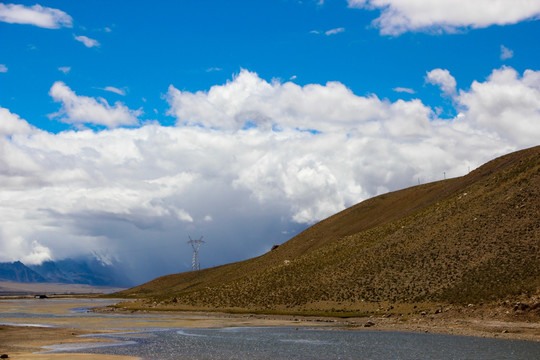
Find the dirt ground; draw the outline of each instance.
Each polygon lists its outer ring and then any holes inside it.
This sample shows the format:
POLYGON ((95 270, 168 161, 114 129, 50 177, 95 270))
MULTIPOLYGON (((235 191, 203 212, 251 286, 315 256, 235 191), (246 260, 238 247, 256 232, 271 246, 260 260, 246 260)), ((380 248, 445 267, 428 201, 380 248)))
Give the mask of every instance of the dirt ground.
MULTIPOLYGON (((64 328, 13 326, 0 326, 0 355, 5 354, 9 356, 9 359, 28 360, 38 359, 43 360, 51 360, 78 359, 82 360, 99 358, 105 360, 123 360, 138 359, 133 357, 111 356, 97 356, 94 354, 35 354, 36 352, 43 351, 42 347, 47 345, 75 343, 95 342, 96 338, 81 338, 76 336, 79 336, 97 332, 93 331, 69 328, 64 328)), ((98 341, 105 341, 101 339, 98 341)))

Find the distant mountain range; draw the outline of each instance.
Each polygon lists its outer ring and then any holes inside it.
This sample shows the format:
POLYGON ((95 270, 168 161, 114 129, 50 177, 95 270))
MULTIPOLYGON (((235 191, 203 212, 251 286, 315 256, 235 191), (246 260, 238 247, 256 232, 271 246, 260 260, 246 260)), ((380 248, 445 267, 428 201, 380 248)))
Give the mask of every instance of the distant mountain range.
POLYGON ((84 284, 98 286, 129 286, 133 284, 129 279, 114 266, 104 264, 94 258, 85 257, 74 259, 65 259, 57 261, 46 261, 39 265, 26 265, 19 261, 8 263, 0 263, 0 281, 8 281, 28 283, 52 283, 75 284, 84 284))
POLYGON ((5 280, 9 281, 29 283, 40 282, 46 282, 45 278, 28 267, 19 261, 9 263, 0 263, 0 280, 5 280))
POLYGON ((373 304, 375 310, 379 303, 406 304, 413 302, 426 302, 467 305, 488 302, 495 304, 540 294, 540 146, 496 158, 465 176, 417 186, 374 197, 349 208, 322 221, 262 256, 244 261, 207 269, 165 276, 114 295, 146 299, 138 305, 150 308, 225 309, 256 311, 305 310, 312 311, 345 311, 366 309, 373 304))

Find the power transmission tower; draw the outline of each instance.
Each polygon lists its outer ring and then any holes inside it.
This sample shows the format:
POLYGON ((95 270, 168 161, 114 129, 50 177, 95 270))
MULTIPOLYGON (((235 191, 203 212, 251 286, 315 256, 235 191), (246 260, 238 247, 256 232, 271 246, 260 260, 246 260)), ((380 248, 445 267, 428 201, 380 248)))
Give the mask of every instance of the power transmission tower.
POLYGON ((193 271, 200 270, 200 265, 198 256, 198 252, 200 247, 202 243, 206 243, 202 240, 202 235, 200 239, 192 239, 189 235, 189 239, 190 239, 187 243, 192 245, 193 251, 192 265, 192 269, 193 271))

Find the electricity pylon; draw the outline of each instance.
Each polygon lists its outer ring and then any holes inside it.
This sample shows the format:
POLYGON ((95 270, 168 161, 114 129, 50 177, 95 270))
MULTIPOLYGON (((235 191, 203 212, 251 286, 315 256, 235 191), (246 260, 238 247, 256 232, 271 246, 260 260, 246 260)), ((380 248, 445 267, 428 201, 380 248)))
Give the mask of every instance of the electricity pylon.
POLYGON ((189 235, 189 239, 190 239, 187 243, 192 245, 193 250, 192 265, 192 269, 193 271, 200 270, 200 264, 198 256, 198 252, 200 247, 202 243, 206 243, 201 239, 203 239, 202 235, 201 238, 196 240, 192 239, 189 235))

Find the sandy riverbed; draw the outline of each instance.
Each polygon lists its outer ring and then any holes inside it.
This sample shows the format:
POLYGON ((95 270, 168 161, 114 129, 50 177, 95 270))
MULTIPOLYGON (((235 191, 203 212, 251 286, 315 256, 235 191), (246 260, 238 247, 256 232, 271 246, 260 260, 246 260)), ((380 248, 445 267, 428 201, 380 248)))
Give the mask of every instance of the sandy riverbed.
POLYGON ((219 328, 241 326, 299 326, 298 322, 293 320, 230 316, 223 314, 186 313, 148 314, 113 314, 109 313, 99 314, 74 313, 72 309, 85 307, 102 306, 112 302, 107 301, 76 299, 14 299, 0 301, 0 313, 10 317, 0 318, 0 322, 8 325, 0 325, 0 354, 7 354, 10 359, 95 359, 112 360, 137 359, 130 357, 79 354, 76 358, 73 354, 36 354, 36 352, 45 351, 44 346, 59 344, 94 342, 106 342, 108 339, 87 337, 87 335, 108 333, 149 328, 219 328), (32 314, 31 318, 20 314, 32 314))
POLYGON ((96 314, 73 313, 71 309, 92 306, 107 305, 96 300, 73 299, 69 300, 54 300, 14 299, 0 301, 0 314, 9 314, 8 318, 0 319, 1 322, 19 326, 0 326, 0 354, 8 354, 10 359, 109 359, 113 360, 136 359, 131 357, 97 355, 49 354, 37 354, 46 345, 103 341, 109 341, 103 338, 81 337, 81 335, 98 334, 148 328, 210 328, 268 326, 290 326, 294 327, 307 326, 311 327, 319 326, 360 331, 403 331, 426 332, 535 341, 540 341, 540 323, 523 321, 505 321, 484 319, 467 316, 422 316, 405 319, 394 317, 351 318, 347 319, 292 316, 279 316, 189 312, 176 312, 156 313, 107 311, 96 314), (22 326, 26 324, 53 326, 49 327, 22 326), (33 314, 32 317, 18 316, 18 314, 33 314))

